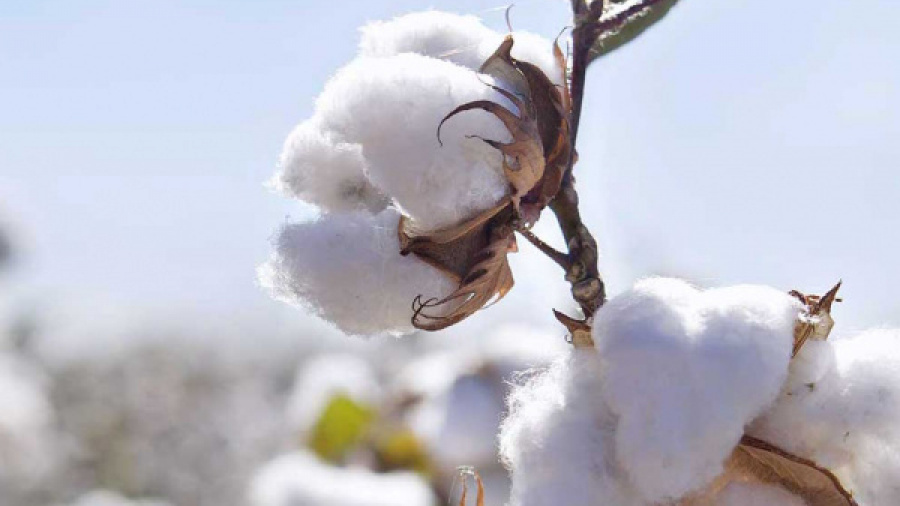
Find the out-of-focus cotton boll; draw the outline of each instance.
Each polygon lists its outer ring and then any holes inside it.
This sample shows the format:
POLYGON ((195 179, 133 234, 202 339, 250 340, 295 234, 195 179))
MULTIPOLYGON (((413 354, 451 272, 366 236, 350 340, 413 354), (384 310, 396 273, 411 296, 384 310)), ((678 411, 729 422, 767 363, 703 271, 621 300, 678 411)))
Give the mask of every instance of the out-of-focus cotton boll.
POLYGON ((500 435, 501 456, 511 472, 512 481, 510 506, 553 506, 563 503, 570 506, 595 506, 599 504, 626 506, 642 504, 635 497, 615 464, 614 447, 615 418, 600 395, 601 379, 600 363, 594 350, 574 351, 571 356, 558 360, 546 373, 534 376, 513 390, 509 398, 509 414, 503 423, 500 435))
POLYGON ((796 300, 784 293, 767 287, 741 286, 701 291, 680 280, 654 278, 638 282, 633 289, 611 300, 596 316, 593 336, 604 365, 604 380, 600 386, 619 422, 615 438, 616 457, 647 502, 659 502, 678 498, 705 485, 722 472, 723 463, 743 435, 744 427, 776 399, 787 374, 792 345, 793 328, 800 309, 796 300))
POLYGON ((377 212, 387 207, 388 199, 370 183, 365 173, 365 165, 360 146, 336 141, 333 133, 323 131, 317 121, 309 120, 296 127, 287 138, 279 162, 278 170, 270 184, 281 192, 319 207, 326 211, 347 211, 361 209, 377 212))
POLYGON ((896 478, 900 473, 900 400, 900 330, 872 330, 847 338, 838 338, 823 342, 808 342, 798 355, 790 372, 790 378, 776 405, 750 427, 752 434, 828 467, 837 474, 863 504, 889 504, 900 495, 900 486, 896 478))
POLYGON ((424 11, 401 16, 389 21, 374 22, 362 28, 362 35, 360 43, 360 55, 372 57, 388 57, 403 53, 415 53, 434 58, 443 59, 474 70, 478 69, 487 57, 481 49, 483 43, 487 40, 495 40, 498 34, 485 26, 477 17, 436 11, 424 11))
POLYGON ((413 473, 398 473, 376 474, 366 470, 338 468, 327 465, 309 453, 297 452, 279 457, 264 466, 254 478, 249 491, 250 506, 432 506, 437 503, 430 489, 423 479, 413 473))
POLYGON ((441 272, 412 255, 400 256, 397 228, 400 214, 389 208, 375 216, 362 212, 328 214, 316 221, 286 225, 276 239, 274 255, 271 260, 260 268, 260 282, 278 298, 307 307, 348 334, 365 335, 384 333, 402 333, 411 331, 412 301, 421 294, 427 297, 448 295, 455 285, 441 272))
POLYGON ((129 499, 115 492, 103 490, 97 490, 84 495, 67 506, 171 506, 168 502, 150 499, 129 499))
POLYGON ((374 406, 378 404, 381 394, 380 385, 370 365, 360 356, 343 353, 337 354, 327 353, 311 359, 303 363, 298 370, 290 400, 288 402, 288 418, 292 428, 304 432, 308 431, 316 422, 331 399, 337 395, 344 395, 363 405, 374 406))
POLYGON ((53 411, 45 388, 43 376, 27 363, 13 356, 0 354, 0 496, 4 495, 7 485, 27 489, 30 483, 38 479, 48 471, 54 459, 53 420, 53 411))
POLYGON ((508 192, 508 184, 503 174, 500 152, 472 135, 508 143, 510 135, 500 121, 489 113, 479 110, 467 111, 447 120, 441 131, 441 145, 436 134, 441 120, 457 106, 476 100, 488 100, 505 104, 503 97, 485 83, 489 78, 452 63, 415 54, 407 53, 388 58, 360 58, 343 68, 328 84, 316 104, 325 128, 334 132, 341 141, 361 144, 371 181, 394 200, 404 213, 413 218, 419 228, 431 230, 453 225, 497 204, 508 192))
POLYGON ((717 495, 714 501, 708 504, 718 506, 807 506, 805 502, 801 499, 782 488, 760 483, 731 482, 717 495))

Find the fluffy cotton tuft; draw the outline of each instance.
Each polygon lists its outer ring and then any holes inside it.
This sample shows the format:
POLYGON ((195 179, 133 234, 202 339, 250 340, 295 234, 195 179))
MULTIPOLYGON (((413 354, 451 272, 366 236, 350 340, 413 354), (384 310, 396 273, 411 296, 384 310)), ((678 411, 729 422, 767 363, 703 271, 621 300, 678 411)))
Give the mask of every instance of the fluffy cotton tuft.
POLYGON ((461 113, 443 124, 440 143, 436 132, 442 119, 457 106, 476 100, 504 101, 502 96, 487 85, 488 78, 449 62, 408 53, 388 58, 361 58, 344 67, 327 85, 316 104, 325 128, 335 133, 341 141, 359 144, 366 161, 370 180, 392 198, 399 208, 423 229, 431 230, 455 224, 495 205, 508 193, 508 185, 502 171, 502 154, 473 135, 505 142, 511 137, 498 119, 486 112, 478 110, 461 113))
POLYGON ((336 141, 333 133, 323 130, 316 120, 309 120, 296 127, 287 138, 279 162, 279 169, 269 185, 285 194, 318 206, 326 211, 347 211, 366 209, 372 212, 382 211, 389 201, 367 178, 365 164, 359 145, 336 141))
POLYGON ((742 286, 701 291, 680 280, 656 278, 639 282, 633 289, 607 302, 595 319, 594 339, 603 363, 604 378, 600 387, 619 423, 614 440, 616 457, 640 493, 649 503, 676 499, 693 490, 700 489, 723 471, 723 464, 743 434, 745 426, 775 400, 786 377, 791 352, 793 329, 800 308, 791 296, 770 288, 742 286))
POLYGON ((900 496, 900 485, 897 480, 900 473, 900 330, 871 330, 852 337, 806 343, 792 365, 789 379, 776 405, 750 427, 752 434, 830 468, 854 494, 861 504, 890 504, 900 496))
POLYGON ((400 214, 390 208, 374 216, 364 212, 345 213, 325 215, 317 221, 286 225, 276 239, 274 256, 260 268, 260 280, 277 298, 304 306, 349 334, 363 335, 411 332, 412 302, 420 293, 427 297, 448 295, 455 286, 444 274, 413 256, 400 256, 397 231, 400 214))
POLYGON ((329 466, 305 451, 280 456, 262 468, 251 484, 249 502, 252 506, 433 506, 436 502, 427 484, 418 476, 412 473, 396 473, 378 474, 362 469, 345 469, 329 466))
POLYGON ((513 390, 509 398, 509 414, 503 423, 500 435, 501 456, 511 472, 512 480, 510 506, 553 506, 564 503, 569 506, 595 506, 600 503, 626 506, 640 504, 630 490, 615 462, 614 443, 616 420, 600 394, 601 386, 600 360, 593 350, 577 351, 553 364, 546 372, 534 376, 513 390))

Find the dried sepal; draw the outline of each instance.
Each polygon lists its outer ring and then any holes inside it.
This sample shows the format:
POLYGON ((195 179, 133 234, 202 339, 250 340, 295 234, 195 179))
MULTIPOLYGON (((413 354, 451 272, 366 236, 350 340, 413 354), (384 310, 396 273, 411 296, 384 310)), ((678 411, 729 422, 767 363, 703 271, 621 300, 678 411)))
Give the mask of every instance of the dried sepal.
POLYGON ((576 348, 594 348, 594 343, 592 336, 592 328, 588 320, 579 320, 571 317, 555 309, 553 310, 555 318, 569 331, 571 338, 571 344, 576 348))
POLYGON ((483 307, 499 300, 510 291, 514 283, 513 277, 506 255, 517 250, 513 230, 507 227, 491 228, 491 237, 488 245, 476 254, 472 260, 473 264, 460 281, 459 287, 447 297, 424 299, 420 294, 413 302, 413 312, 412 323, 417 328, 431 331, 443 329, 461 321, 483 307))
POLYGON ((781 487, 803 499, 809 506, 858 506, 850 492, 846 490, 833 473, 811 461, 785 451, 762 440, 745 435, 727 462, 726 473, 730 479, 764 483, 781 487))
POLYGON ((805 308, 794 330, 794 340, 792 356, 796 356, 808 340, 827 340, 834 325, 834 321, 831 315, 832 304, 837 300, 836 296, 843 282, 839 282, 822 296, 804 294, 796 290, 791 291, 790 294, 798 299, 804 304, 805 308))
POLYGON ((458 506, 467 506, 468 479, 469 475, 473 477, 476 483, 476 506, 484 506, 484 485, 479 473, 474 469, 470 467, 460 467, 458 470, 458 474, 462 484, 462 490, 458 506))

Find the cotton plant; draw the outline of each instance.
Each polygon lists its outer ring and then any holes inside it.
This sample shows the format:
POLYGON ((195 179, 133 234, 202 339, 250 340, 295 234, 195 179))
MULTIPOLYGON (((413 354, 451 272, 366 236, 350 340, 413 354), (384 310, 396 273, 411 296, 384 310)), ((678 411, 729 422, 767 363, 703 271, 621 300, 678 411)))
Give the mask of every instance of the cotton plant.
MULTIPOLYGON (((306 308, 351 335, 402 334, 448 328, 504 297, 514 287, 514 274, 507 259, 522 238, 563 269, 578 315, 553 310, 568 335, 569 350, 549 366, 521 377, 509 394, 498 442, 502 459, 510 473, 510 506, 581 505, 663 506, 776 504, 818 506, 883 505, 900 496, 894 479, 900 471, 900 431, 895 429, 900 357, 890 349, 899 332, 886 330, 829 340, 839 284, 820 296, 756 285, 702 289, 679 279, 647 278, 609 301, 598 267, 597 243, 581 218, 573 172, 587 66, 626 44, 667 14, 676 0, 572 0, 573 26, 566 46, 522 32, 496 33, 471 17, 432 12, 414 14, 364 27, 358 56, 327 82, 311 116, 288 136, 272 186, 319 209, 317 219, 284 225, 276 236, 272 258, 259 269, 261 283, 280 299, 306 308), (555 216, 566 245, 562 252, 538 238, 531 228, 546 210, 555 216)), ((449 458, 480 460, 478 452, 461 452, 471 442, 441 424, 467 415, 453 400, 456 391, 479 392, 475 378, 453 377, 412 418, 430 440, 448 445, 449 458)), ((460 476, 476 478, 476 504, 484 504, 485 480, 469 467, 460 476)), ((447 365, 432 361, 418 368, 434 373, 447 365)), ((474 420, 473 433, 491 424, 474 420)))

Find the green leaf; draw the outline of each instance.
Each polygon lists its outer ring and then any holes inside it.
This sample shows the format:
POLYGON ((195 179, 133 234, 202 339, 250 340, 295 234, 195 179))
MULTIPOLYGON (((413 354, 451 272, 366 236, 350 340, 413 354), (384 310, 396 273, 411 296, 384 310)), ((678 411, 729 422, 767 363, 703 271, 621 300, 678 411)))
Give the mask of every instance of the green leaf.
POLYGON ((330 462, 338 462, 362 441, 375 418, 375 411, 355 401, 347 395, 339 394, 332 397, 315 424, 309 436, 308 447, 323 459, 330 462))
MULTIPOLYGON (((629 17, 622 23, 605 32, 600 34, 591 50, 590 56, 591 60, 601 57, 623 46, 636 38, 647 29, 665 16, 678 0, 664 0, 629 17)), ((633 5, 638 4, 644 0, 609 0, 608 14, 605 13, 600 22, 633 5)))

